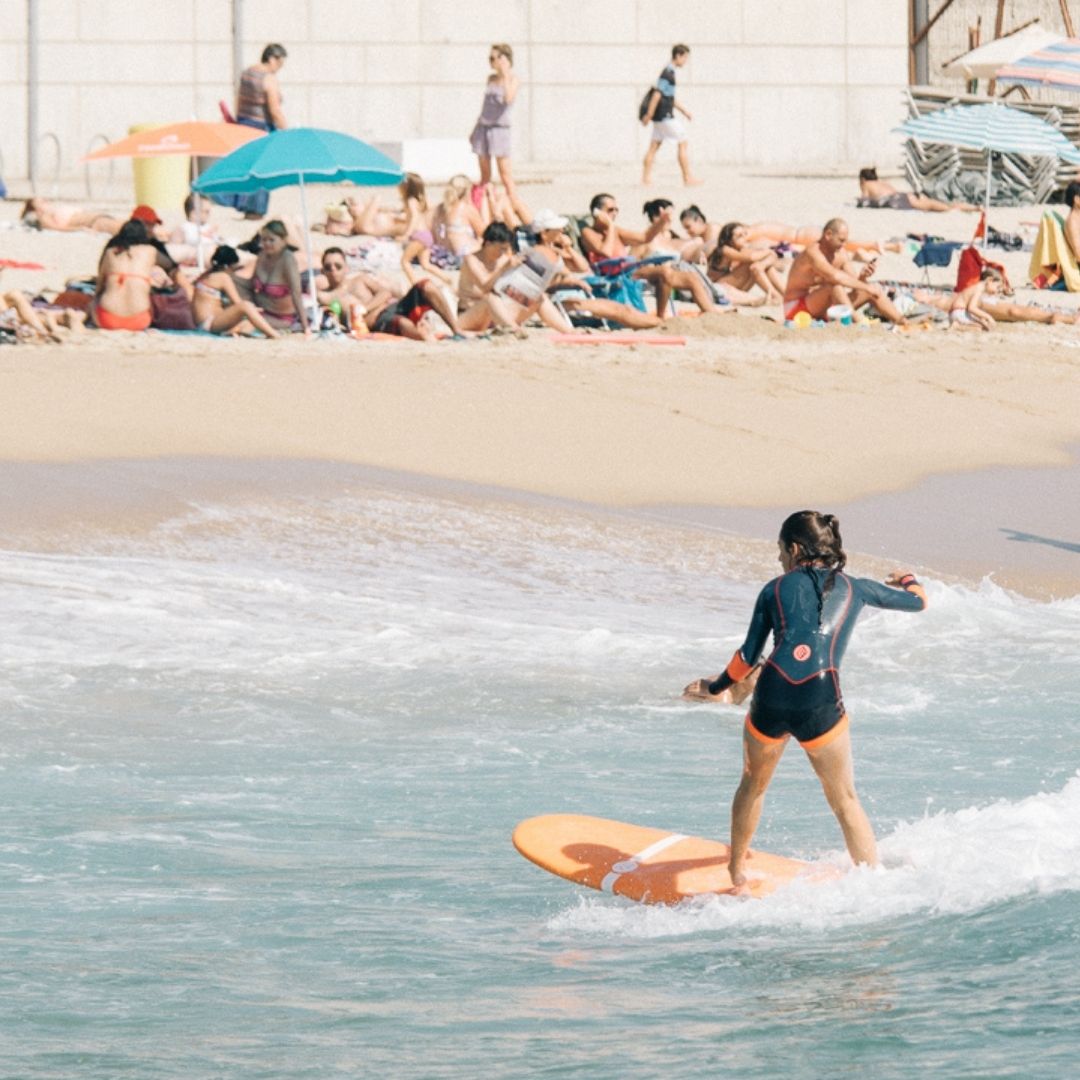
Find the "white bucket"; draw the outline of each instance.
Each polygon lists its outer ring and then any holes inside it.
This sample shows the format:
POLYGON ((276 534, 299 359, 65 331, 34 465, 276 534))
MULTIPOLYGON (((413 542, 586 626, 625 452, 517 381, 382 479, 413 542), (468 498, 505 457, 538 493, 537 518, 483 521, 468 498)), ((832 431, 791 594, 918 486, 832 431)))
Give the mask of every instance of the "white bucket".
POLYGON ((828 322, 838 322, 844 325, 851 325, 853 321, 853 308, 849 305, 832 305, 827 310, 826 314, 828 322))

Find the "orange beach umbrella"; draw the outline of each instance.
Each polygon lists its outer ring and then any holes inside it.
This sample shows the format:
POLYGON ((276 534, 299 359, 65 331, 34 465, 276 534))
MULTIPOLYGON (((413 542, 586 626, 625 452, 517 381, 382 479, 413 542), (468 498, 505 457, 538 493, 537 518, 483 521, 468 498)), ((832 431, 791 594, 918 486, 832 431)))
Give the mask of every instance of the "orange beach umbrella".
MULTIPOLYGON (((217 122, 189 121, 170 124, 134 133, 125 138, 106 145, 85 156, 82 160, 86 162, 114 158, 149 158, 175 156, 208 157, 224 157, 252 140, 265 136, 266 132, 246 125, 217 122)), ((200 270, 204 267, 201 232, 197 247, 197 263, 200 270)))
POLYGON ((223 157, 251 140, 264 136, 266 132, 246 125, 211 122, 191 121, 171 124, 138 132, 118 141, 108 144, 86 155, 82 160, 86 162, 114 158, 147 158, 173 156, 223 157))

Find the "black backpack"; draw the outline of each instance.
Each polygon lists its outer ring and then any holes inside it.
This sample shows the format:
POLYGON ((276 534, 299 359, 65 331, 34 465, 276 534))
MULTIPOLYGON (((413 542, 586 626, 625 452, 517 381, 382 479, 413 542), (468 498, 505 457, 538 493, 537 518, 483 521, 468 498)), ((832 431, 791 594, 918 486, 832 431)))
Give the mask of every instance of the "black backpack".
POLYGON ((648 113, 651 99, 654 92, 657 92, 655 86, 651 86, 645 93, 639 107, 639 121, 644 120, 648 113))

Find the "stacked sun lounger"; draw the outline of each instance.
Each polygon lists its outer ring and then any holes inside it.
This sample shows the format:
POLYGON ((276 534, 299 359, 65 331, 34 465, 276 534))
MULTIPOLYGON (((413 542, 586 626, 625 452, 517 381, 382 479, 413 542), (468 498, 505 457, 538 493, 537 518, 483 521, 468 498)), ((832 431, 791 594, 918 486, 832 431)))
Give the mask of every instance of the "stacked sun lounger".
MULTIPOLYGON (((984 202, 987 166, 985 152, 907 140, 904 168, 907 180, 915 191, 948 201, 984 202)), ((991 204, 996 205, 1027 205, 1046 202, 1054 191, 1064 188, 1075 175, 1075 167, 1052 159, 1015 154, 996 154, 991 175, 991 204)), ((927 87, 911 87, 904 91, 909 117, 920 117, 957 104, 984 104, 999 100, 979 95, 954 95, 927 87)), ((1010 98, 1008 106, 1037 116, 1060 130, 1071 141, 1080 148, 1080 107, 1033 101, 1026 102, 1010 98)))

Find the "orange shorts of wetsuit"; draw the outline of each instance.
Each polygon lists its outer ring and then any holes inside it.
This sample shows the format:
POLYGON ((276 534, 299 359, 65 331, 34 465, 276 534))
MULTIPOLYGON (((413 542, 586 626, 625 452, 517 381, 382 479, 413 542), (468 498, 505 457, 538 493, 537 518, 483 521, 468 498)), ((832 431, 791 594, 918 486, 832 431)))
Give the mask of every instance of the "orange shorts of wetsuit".
POLYGON ((782 742, 793 735, 803 748, 810 750, 825 746, 848 730, 849 720, 845 711, 838 718, 833 710, 820 710, 816 713, 796 714, 783 718, 771 714, 767 722, 760 714, 756 723, 749 712, 745 719, 745 728, 756 741, 765 745, 771 745, 782 742))

